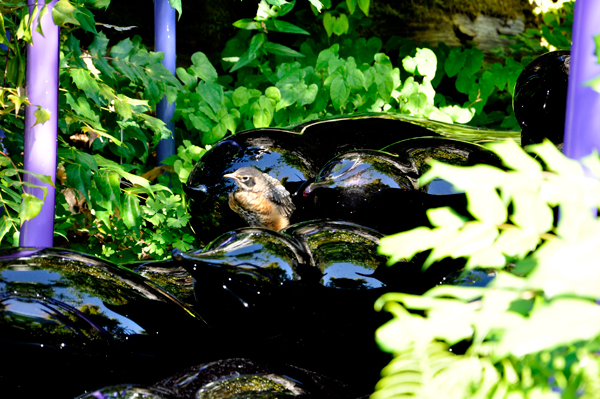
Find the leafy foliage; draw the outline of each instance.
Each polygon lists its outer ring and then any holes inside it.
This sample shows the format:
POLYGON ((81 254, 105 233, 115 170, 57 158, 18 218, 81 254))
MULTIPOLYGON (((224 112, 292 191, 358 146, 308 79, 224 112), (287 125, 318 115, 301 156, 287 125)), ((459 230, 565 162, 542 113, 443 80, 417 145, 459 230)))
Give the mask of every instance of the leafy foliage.
POLYGON ((600 333, 600 309, 595 302, 600 296, 600 274, 594 266, 599 255, 600 222, 595 211, 600 203, 600 160, 596 153, 582 160, 589 173, 577 162, 566 158, 549 142, 528 147, 545 165, 545 169, 513 142, 491 144, 492 149, 502 158, 507 170, 480 165, 464 168, 434 162, 431 168, 422 178, 423 185, 437 177, 449 180, 457 189, 466 191, 471 219, 467 219, 446 208, 433 209, 427 214, 434 228, 422 227, 382 239, 380 251, 394 259, 412 257, 415 253, 432 249, 424 267, 447 256, 468 258, 466 268, 491 267, 498 269, 498 275, 487 288, 439 285, 421 296, 388 293, 378 300, 376 308, 391 311, 395 318, 377 331, 377 338, 382 348, 395 354, 395 358, 385 371, 374 398, 392 397, 395 392, 404 392, 420 397, 432 397, 440 389, 447 390, 449 397, 595 397, 598 389, 600 360, 597 355, 600 333), (455 345, 460 342, 469 343, 465 355, 448 353, 443 345, 455 345), (430 361, 435 349, 441 359, 439 363, 430 361), (409 383, 401 377, 409 373, 416 375, 409 383), (556 222, 553 215, 556 208, 560 208, 560 219, 556 222), (422 311, 425 315, 411 313, 406 309, 422 311), (404 357, 415 360, 403 362, 404 357))
MULTIPOLYGON (((255 17, 233 23, 240 29, 217 58, 196 52, 189 68, 178 68, 175 78, 161 64, 162 54, 148 52, 137 36, 112 44, 97 27, 91 9, 109 6, 109 0, 59 1, 52 16, 61 27, 60 116, 58 190, 55 233, 72 248, 121 261, 142 257, 165 258, 173 246, 186 250, 197 245, 186 217, 187 201, 181 186, 207 147, 225 136, 246 129, 293 125, 314 119, 356 112, 394 112, 451 123, 464 123, 495 128, 518 128, 511 107, 511 89, 530 52, 519 50, 502 63, 488 64, 479 49, 417 44, 407 39, 394 37, 384 44, 379 38, 359 38, 360 27, 369 25, 370 0, 323 1, 311 0, 312 11, 295 12, 295 1, 261 0, 255 17), (154 115, 155 104, 166 95, 168 103, 177 100, 175 138, 180 149, 162 167, 153 167, 155 143, 172 134, 154 115), (78 29, 95 35, 91 45, 83 48, 78 39, 78 29), (289 38, 284 46, 279 39, 285 35, 289 38)), ((24 118, 20 108, 30 103, 24 93, 25 47, 33 27, 22 2, 0 3, 3 27, 9 36, 0 35, 0 67, 6 71, 0 97, 5 153, 15 165, 12 169, 6 164, 8 179, 22 164, 24 118)), ((33 204, 28 198, 19 200, 22 185, 6 180, 1 194, 15 202, 4 208, 10 227, 5 234, 9 243, 17 244, 13 238, 18 232, 19 210, 33 204)), ((43 123, 49 115, 38 106, 36 123, 43 123)), ((180 12, 181 1, 171 0, 171 4, 180 12)), ((34 216, 36 207, 29 207, 29 215, 34 216)))

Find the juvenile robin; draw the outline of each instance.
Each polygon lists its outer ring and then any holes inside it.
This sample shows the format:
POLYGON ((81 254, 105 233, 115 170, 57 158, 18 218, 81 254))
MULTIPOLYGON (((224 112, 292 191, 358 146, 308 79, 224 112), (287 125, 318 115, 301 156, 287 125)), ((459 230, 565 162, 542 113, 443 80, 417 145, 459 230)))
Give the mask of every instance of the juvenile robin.
POLYGON ((223 176, 234 180, 238 187, 236 191, 229 193, 229 205, 232 210, 240 215, 251 227, 264 227, 278 231, 288 226, 290 218, 295 209, 289 193, 277 179, 252 167, 242 167, 234 172, 223 176))

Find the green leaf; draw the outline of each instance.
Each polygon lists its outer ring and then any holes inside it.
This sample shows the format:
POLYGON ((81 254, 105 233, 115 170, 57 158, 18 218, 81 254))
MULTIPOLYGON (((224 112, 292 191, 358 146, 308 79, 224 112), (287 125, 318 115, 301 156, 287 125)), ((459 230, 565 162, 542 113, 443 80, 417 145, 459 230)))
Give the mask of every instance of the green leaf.
POLYGON ((470 91, 476 80, 476 77, 467 73, 465 69, 462 69, 458 74, 455 85, 456 88, 460 93, 469 94, 470 91))
POLYGON ((240 86, 234 91, 232 99, 235 106, 237 107, 241 107, 246 104, 247 104, 249 100, 252 96, 247 88, 243 86, 240 86))
POLYGON ((94 34, 98 34, 98 33, 95 27, 95 22, 93 14, 87 9, 83 7, 79 7, 74 15, 78 22, 80 26, 83 30, 94 34))
POLYGON ((202 97, 210 106, 215 113, 218 113, 221 108, 223 102, 224 96, 223 89, 221 85, 214 83, 203 81, 197 87, 197 91, 202 97))
POLYGON ((357 0, 346 0, 346 4, 350 13, 350 14, 354 14, 357 4, 357 0))
POLYGON ((260 49, 267 40, 267 35, 264 33, 259 33, 255 35, 251 39, 248 52, 250 58, 255 58, 259 55, 259 51, 260 49))
POLYGON ((113 204, 118 207, 122 206, 121 205, 121 200, 120 179, 119 175, 115 172, 107 170, 100 170, 96 173, 95 173, 93 178, 95 183, 98 190, 105 199, 113 204))
POLYGON ((342 76, 338 75, 331 84, 330 90, 330 94, 334 108, 337 109, 344 107, 348 99, 350 92, 350 90, 346 81, 342 76))
POLYGON ((36 120, 32 127, 37 125, 38 124, 43 124, 50 119, 51 115, 50 111, 41 107, 42 106, 38 106, 34 113, 36 120))
POLYGON ((182 0, 169 0, 171 7, 177 11, 178 13, 178 21, 181 17, 182 13, 182 0))
POLYGON ((192 55, 191 60, 193 65, 190 67, 197 77, 207 82, 215 83, 217 81, 218 75, 215 68, 212 65, 204 53, 200 52, 197 52, 192 55))
POLYGON ((278 55, 293 57, 305 57, 305 55, 294 50, 288 47, 278 44, 270 42, 265 42, 263 47, 267 52, 278 55))
POLYGON ((457 229, 461 228, 465 223, 468 219, 463 216, 459 214, 451 208, 447 207, 428 209, 427 214, 428 218, 433 226, 438 227, 443 227, 457 229))
POLYGON ((451 49, 449 54, 444 65, 444 69, 447 75, 450 77, 457 75, 464 65, 468 54, 459 47, 455 47, 451 49))
POLYGON ((347 16, 344 14, 340 14, 335 20, 333 26, 333 33, 337 35, 338 36, 348 33, 349 26, 349 22, 347 16))
POLYGON ((359 90, 363 88, 365 85, 365 77, 362 71, 358 69, 353 69, 348 75, 347 81, 350 88, 351 89, 359 90))
POLYGON ((139 200, 137 196, 127 191, 125 191, 123 195, 123 201, 122 205, 120 209, 120 214, 122 218, 124 223, 128 228, 133 229, 138 236, 140 235, 141 215, 139 200))
POLYGON ((32 219, 38 215, 43 205, 43 200, 38 198, 33 195, 23 192, 21 195, 22 199, 21 205, 19 211, 19 216, 21 225, 26 221, 32 219))
POLYGON ((241 29, 250 30, 262 30, 261 24, 251 19, 242 19, 233 23, 233 26, 241 29))
POLYGON ((254 112, 253 115, 253 123, 256 128, 262 128, 269 127, 272 121, 274 112, 274 108, 270 100, 266 96, 261 96, 258 102, 255 103, 253 107, 254 112))
POLYGON ((100 88, 98 84, 94 78, 90 76, 90 71, 79 68, 69 69, 69 74, 72 78, 74 83, 79 89, 84 91, 87 97, 92 99, 97 105, 102 106, 106 105, 106 101, 104 101, 99 97, 100 88))
POLYGON ((323 25, 325 29, 328 36, 329 38, 333 33, 333 29, 336 19, 330 12, 326 12, 324 15, 323 20, 323 25))
POLYGON ((281 101, 281 95, 280 91, 277 87, 273 86, 271 86, 266 89, 265 93, 266 97, 273 100, 277 103, 277 102, 281 101))
POLYGON ((69 164, 65 167, 65 171, 67 175, 67 185, 81 192, 89 202, 89 191, 91 187, 91 183, 92 175, 90 168, 83 164, 69 164))
POLYGON ((95 158, 91 155, 87 153, 80 151, 76 151, 76 157, 80 164, 84 165, 88 168, 93 171, 96 171, 98 168, 95 158))
POLYGON ((464 67, 464 71, 469 75, 474 75, 481 68, 483 63, 484 55, 483 51, 477 48, 471 48, 465 61, 464 67))
POLYGON ((472 108, 466 109, 456 105, 452 106, 440 107, 441 111, 447 114, 452 118, 453 122, 458 123, 464 124, 469 122, 473 118, 475 114, 475 110, 472 108))
POLYGON ((414 58, 409 56, 405 57, 402 61, 403 66, 406 71, 413 74, 419 73, 418 74, 432 80, 435 76, 437 65, 437 59, 435 54, 432 50, 425 48, 418 48, 414 58))
POLYGON ((188 73, 184 68, 180 67, 176 69, 176 74, 178 78, 182 81, 184 85, 188 90, 192 90, 198 81, 197 77, 188 73))
MULTIPOLYGON (((33 176, 38 179, 41 183, 47 184, 53 187, 55 187, 55 186, 50 176, 20 169, 17 169, 18 172, 25 174, 29 174, 33 176)), ((37 187, 39 186, 34 186, 37 187)))
MULTIPOLYGON (((41 35, 44 36, 42 29, 42 25, 41 22, 43 17, 47 14, 48 10, 47 5, 44 5, 41 10, 38 17, 38 25, 35 30, 37 32, 41 35)), ((3 21, 1 14, 0 15, 0 43, 2 40, 2 38, 4 30, 3 21)))
POLYGON ((309 0, 309 1, 313 7, 315 7, 318 12, 320 12, 323 6, 322 2, 318 0, 309 0))
POLYGON ((270 20, 265 23, 269 31, 275 31, 285 33, 301 34, 306 35, 310 35, 309 32, 297 26, 285 21, 274 19, 275 20, 270 20))
POLYGON ((370 0, 358 0, 358 5, 365 15, 366 16, 370 15, 369 14, 369 12, 370 0))
POLYGON ((53 19, 56 25, 63 27, 67 27, 67 22, 74 25, 78 25, 80 24, 75 15, 79 11, 67 0, 60 0, 53 6, 53 19))

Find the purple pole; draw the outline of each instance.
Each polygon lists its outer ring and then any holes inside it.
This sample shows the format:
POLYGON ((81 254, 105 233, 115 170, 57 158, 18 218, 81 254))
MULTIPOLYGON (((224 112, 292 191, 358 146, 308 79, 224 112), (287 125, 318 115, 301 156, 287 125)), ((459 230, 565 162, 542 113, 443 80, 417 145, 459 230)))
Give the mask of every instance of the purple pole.
MULTIPOLYGON (((24 169, 30 171, 51 176, 53 183, 56 178, 57 156, 58 104, 59 50, 59 27, 53 23, 52 10, 58 0, 53 0, 48 6, 48 13, 42 18, 41 25, 44 37, 34 30, 38 25, 37 17, 33 24, 32 35, 33 45, 27 45, 26 93, 31 104, 40 106, 50 111, 50 119, 44 123, 33 126, 36 120, 34 113, 37 108, 33 106, 27 106, 25 112, 24 163, 24 169)), ((46 199, 40 212, 36 217, 26 222, 21 226, 20 237, 20 247, 49 247, 53 245, 55 206, 55 190, 52 186, 46 185, 48 192, 46 199)), ((24 187, 24 191, 39 198, 43 198, 43 193, 41 189, 24 187)), ((40 181, 29 174, 24 174, 24 181, 34 184, 43 185, 40 181)), ((29 0, 28 4, 32 6, 36 4, 36 0, 29 0)), ((38 0, 40 11, 45 1, 38 0)))
MULTIPOLYGON (((163 52, 165 56, 161 63, 175 76, 176 64, 176 10, 172 8, 168 0, 155 0, 155 52, 163 52)), ((174 122, 171 122, 175 111, 176 103, 168 104, 165 96, 157 105, 157 117, 167 124, 165 125, 173 134, 171 138, 161 140, 157 147, 157 159, 159 166, 163 160, 175 154, 175 142, 174 138, 175 126, 174 122)))
POLYGON ((600 19, 600 0, 577 0, 575 4, 573 27, 571 55, 567 102, 564 144, 564 154, 573 159, 579 159, 591 153, 594 148, 600 149, 600 94, 587 86, 583 86, 583 83, 600 75, 600 66, 597 62, 597 58, 594 54, 595 50, 594 36, 600 34, 600 27, 598 23, 600 19))

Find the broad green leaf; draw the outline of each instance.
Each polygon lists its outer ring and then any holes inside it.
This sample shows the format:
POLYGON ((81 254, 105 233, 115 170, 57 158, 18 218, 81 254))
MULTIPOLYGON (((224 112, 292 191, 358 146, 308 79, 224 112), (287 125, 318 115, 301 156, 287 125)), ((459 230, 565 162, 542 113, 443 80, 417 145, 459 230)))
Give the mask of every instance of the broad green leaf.
POLYGON ((193 65, 190 67, 197 77, 207 82, 215 83, 217 79, 218 75, 215 69, 203 52, 197 52, 192 55, 191 60, 193 65))
POLYGON ((95 183, 98 190, 107 201, 109 201, 116 206, 119 207, 121 206, 121 199, 120 180, 119 175, 115 172, 107 170, 100 170, 96 173, 95 173, 93 178, 95 183))
POLYGON ((181 67, 176 69, 176 74, 178 78, 182 81, 184 85, 188 90, 192 90, 195 85, 198 81, 197 77, 190 74, 183 68, 182 69, 181 67))
POLYGON ((75 15, 79 11, 67 0, 60 0, 53 6, 53 19, 56 25, 63 27, 67 27, 67 22, 74 25, 78 25, 80 24, 75 15))
POLYGON ((272 121, 274 112, 274 108, 270 100, 266 96, 261 96, 258 102, 255 103, 253 109, 254 110, 253 117, 253 123, 256 128, 260 128, 269 127, 272 121))
POLYGON ((475 83, 476 79, 475 75, 468 74, 463 68, 458 74, 455 84, 456 89, 461 93, 468 94, 475 83))
POLYGON ((450 238, 456 236, 456 229, 442 228, 430 229, 426 227, 419 227, 412 230, 393 235, 388 236, 381 239, 380 244, 378 248, 378 252, 389 257, 387 264, 392 265, 403 259, 411 259, 415 254, 432 248, 444 242, 450 238))
POLYGON ((354 89, 357 90, 362 89, 365 85, 365 77, 363 73, 363 72, 358 69, 353 69, 348 75, 347 82, 350 89, 354 89))
POLYGON ((474 75, 481 68, 483 63, 484 55, 483 51, 479 49, 474 47, 469 50, 467 54, 466 50, 467 56, 464 65, 464 71, 469 75, 474 75))
POLYGON ((96 171, 98 168, 95 158, 91 155, 87 153, 80 151, 76 151, 76 157, 79 162, 79 163, 84 165, 88 168, 93 171, 96 171))
POLYGON ((89 10, 84 7, 78 7, 77 11, 73 14, 79 23, 80 26, 83 30, 94 34, 98 34, 98 33, 95 27, 95 22, 93 14, 89 10))
POLYGON ((273 86, 269 86, 265 91, 265 94, 267 98, 274 100, 276 103, 280 101, 281 101, 281 95, 280 91, 277 87, 273 86))
POLYGON ((444 65, 444 69, 447 75, 450 77, 456 76, 460 72, 464 65, 467 57, 467 52, 463 51, 461 47, 455 47, 451 49, 449 54, 444 65))
POLYGON ((446 123, 448 123, 452 124, 453 122, 452 118, 446 113, 441 111, 438 109, 434 107, 431 111, 427 116, 428 119, 446 123))
POLYGON ((367 17, 369 14, 369 12, 370 0, 357 0, 359 8, 363 11, 363 12, 367 17))
POLYGON ((77 163, 78 164, 69 164, 65 167, 65 171, 67 175, 67 186, 75 189, 81 192, 89 202, 89 191, 91 187, 91 183, 92 175, 90 168, 86 165, 77 163))
MULTIPOLYGON (((10 42, 7 37, 2 13, 0 11, 0 44, 3 44, 7 46, 10 46, 10 42)), ((3 233, 0 237, 0 242, 2 237, 5 235, 3 233)))
POLYGON ((584 173, 580 163, 574 160, 572 160, 563 155, 549 140, 545 139, 543 143, 528 146, 527 150, 540 156, 549 169, 561 175, 569 176, 572 178, 579 177, 583 177, 584 173))
POLYGON ((241 107, 247 103, 252 96, 247 88, 243 86, 240 86, 234 91, 232 99, 233 99, 233 102, 236 107, 241 107))
POLYGON ((428 209, 427 214, 429 220, 434 227, 442 227, 458 229, 462 227, 467 220, 465 217, 459 214, 451 208, 447 207, 440 208, 428 209))
POLYGON ((25 221, 30 220, 37 216, 41 210, 43 205, 43 200, 25 192, 21 194, 22 199, 21 206, 19 212, 20 224, 22 225, 25 221))
POLYGON ((141 223, 141 214, 139 200, 137 196, 127 191, 125 191, 122 198, 123 202, 120 210, 120 214, 122 218, 124 223, 128 228, 133 229, 138 236, 140 235, 139 227, 141 223))
POLYGON ((182 0, 169 0, 169 2, 172 8, 176 10, 178 13, 178 21, 181 17, 182 13, 182 0))
POLYGON ((469 202, 468 210, 473 216, 479 220, 490 224, 497 225, 504 223, 507 219, 507 211, 503 202, 496 191, 493 187, 482 186, 482 187, 476 189, 465 191, 469 202))
POLYGON ((504 68, 500 63, 494 63, 490 71, 491 71, 494 82, 497 88, 502 91, 506 86, 508 79, 507 71, 504 68))
POLYGON ((337 35, 338 36, 348 33, 349 26, 349 22, 347 16, 344 14, 340 14, 335 20, 333 24, 333 33, 337 35))
POLYGON ((323 20, 323 25, 325 29, 328 36, 329 38, 333 33, 333 29, 336 19, 330 12, 326 12, 324 15, 323 20))
POLYGON ((350 13, 350 14, 354 14, 357 4, 357 0, 346 0, 346 4, 350 13))
POLYGON ((463 124, 468 123, 472 119, 475 114, 475 110, 473 108, 465 109, 459 106, 455 105, 451 106, 441 107, 440 110, 450 116, 454 122, 463 124))
POLYGON ((78 68, 69 70, 69 73, 72 78, 74 83, 79 89, 84 91, 87 97, 92 99, 98 106, 103 106, 107 103, 99 96, 100 88, 96 80, 91 76, 89 71, 84 69, 78 68))
POLYGON ((278 55, 293 57, 305 57, 304 54, 298 52, 288 47, 278 44, 270 42, 264 42, 263 47, 267 52, 278 55))
POLYGON ((36 120, 32 127, 37 125, 38 124, 43 124, 50 119, 51 115, 50 111, 41 107, 39 107, 34 111, 34 115, 36 119, 36 120))
POLYGON ((9 218, 5 214, 0 217, 0 243, 1 243, 5 236, 10 230, 13 225, 9 218))
POLYGON ((350 90, 346 81, 342 76, 337 76, 331 84, 330 90, 330 94, 333 105, 335 109, 339 109, 345 106, 349 96, 350 90))
POLYGON ((202 97, 210 106, 215 113, 218 113, 221 108, 223 102, 224 96, 223 89, 221 85, 214 83, 203 81, 197 87, 197 91, 202 97))
POLYGON ((315 101, 318 91, 318 86, 314 83, 309 86, 302 89, 304 90, 299 91, 297 100, 297 104, 300 106, 311 104, 315 101))
POLYGON ((406 105, 406 109, 413 115, 417 116, 421 116, 425 114, 428 103, 427 97, 424 93, 412 93, 409 97, 406 105))
POLYGON ((511 140, 501 142, 488 144, 487 146, 499 156, 505 165, 517 171, 536 175, 541 174, 542 169, 541 165, 526 153, 521 147, 511 140))
POLYGON ((457 258, 470 255, 472 253, 482 249, 487 248, 492 244, 498 235, 498 230, 495 225, 483 222, 468 222, 456 233, 442 242, 439 242, 434 246, 432 251, 423 265, 424 269, 430 266, 436 261, 448 257, 457 258))

